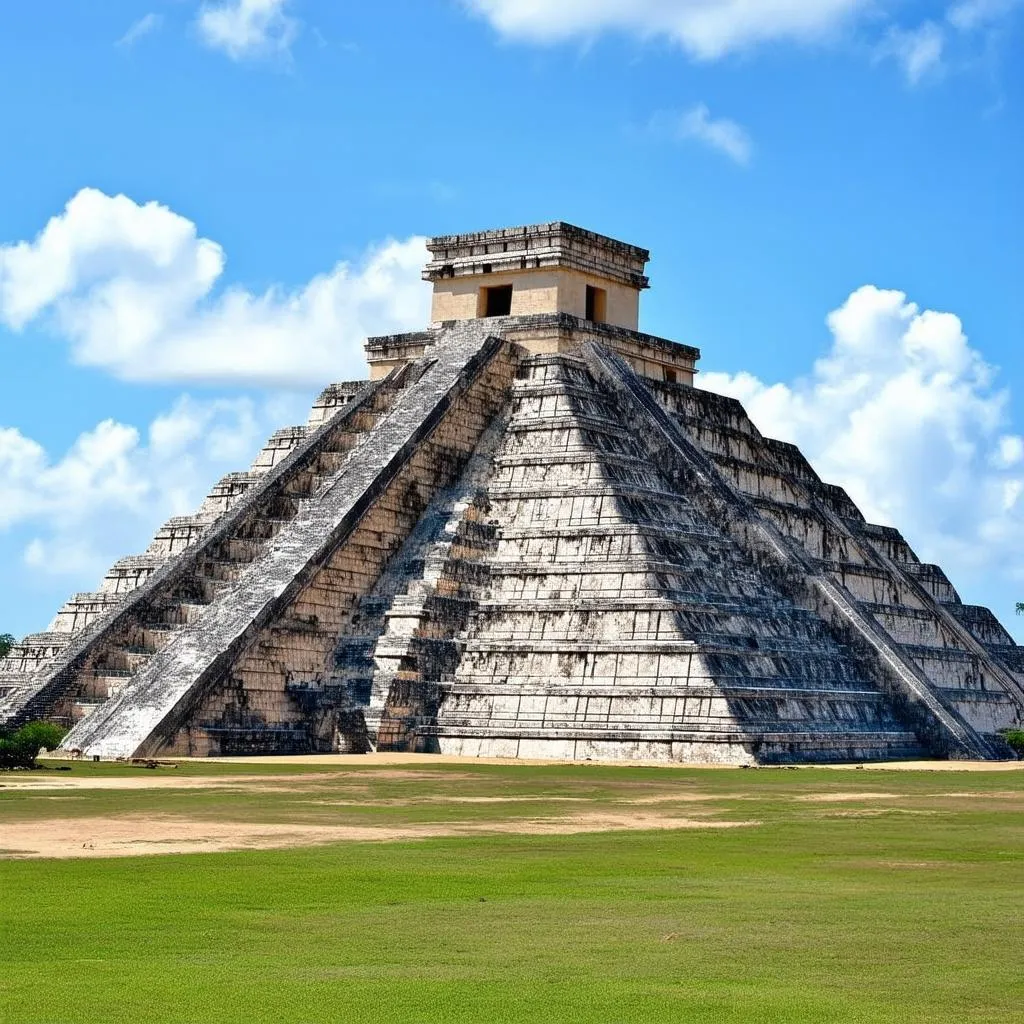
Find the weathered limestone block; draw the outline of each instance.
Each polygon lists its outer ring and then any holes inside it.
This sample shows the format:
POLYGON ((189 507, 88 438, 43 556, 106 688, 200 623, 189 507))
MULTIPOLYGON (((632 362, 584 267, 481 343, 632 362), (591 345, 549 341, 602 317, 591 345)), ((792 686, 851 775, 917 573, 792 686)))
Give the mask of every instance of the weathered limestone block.
POLYGON ((173 517, 159 529, 147 550, 147 554, 174 556, 183 552, 199 539, 213 523, 213 517, 204 515, 173 517))
POLYGON ((80 631, 98 619, 121 601, 120 594, 104 592, 75 594, 61 609, 49 627, 51 632, 64 633, 74 633, 80 631))
POLYGON ((274 433, 254 460, 252 467, 253 473, 262 473, 272 468, 280 462, 309 435, 310 430, 309 426, 294 426, 281 429, 274 433))
MULTIPOLYGON (((915 562, 900 562, 900 568, 915 580, 930 596, 934 601, 947 605, 960 605, 960 598, 952 584, 939 566, 915 562)), ((998 630, 1003 636, 1008 636, 1002 627, 998 625, 998 630)), ((993 616, 986 610, 987 614, 995 621, 993 616)), ((951 608, 954 614, 956 610, 951 608)))
POLYGON ((311 409, 307 424, 310 429, 315 430, 331 419, 337 412, 357 399, 366 389, 366 381, 351 381, 331 384, 319 395, 311 409))
POLYGON ((167 562, 167 557, 162 554, 145 554, 125 557, 119 560, 108 571, 100 587, 100 592, 116 595, 123 595, 131 592, 141 585, 158 569, 167 562))
POLYGON ((54 631, 28 635, 13 646, 7 657, 0 659, 0 676, 20 674, 33 672, 56 657, 66 646, 70 638, 69 631, 54 631))
MULTIPOLYGON (((244 472, 227 473, 212 489, 197 511, 195 518, 197 523, 209 525, 235 505, 240 498, 260 482, 262 471, 270 467, 261 467, 261 469, 244 472)), ((171 520, 169 525, 176 524, 178 520, 171 520)), ((194 536, 198 537, 203 531, 199 530, 194 536)))

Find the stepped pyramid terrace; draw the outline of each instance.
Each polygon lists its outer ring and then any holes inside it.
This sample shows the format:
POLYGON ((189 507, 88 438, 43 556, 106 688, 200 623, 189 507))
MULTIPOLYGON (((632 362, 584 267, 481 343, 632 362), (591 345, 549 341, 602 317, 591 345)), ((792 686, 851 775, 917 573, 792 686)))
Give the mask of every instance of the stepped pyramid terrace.
POLYGON ((432 324, 417 333, 367 339, 370 380, 330 384, 315 402, 307 423, 275 432, 249 469, 222 478, 194 514, 167 521, 146 550, 116 561, 94 592, 72 595, 45 632, 25 637, 0 664, 0 720, 53 719, 71 726, 64 748, 99 757, 393 750, 537 758, 773 763, 1013 756, 998 733, 1024 720, 1024 654, 988 609, 964 604, 939 566, 922 563, 897 530, 868 523, 842 488, 821 480, 796 447, 761 435, 738 402, 694 387, 698 349, 637 330, 648 252, 563 222, 433 238, 424 277, 433 284, 432 324))

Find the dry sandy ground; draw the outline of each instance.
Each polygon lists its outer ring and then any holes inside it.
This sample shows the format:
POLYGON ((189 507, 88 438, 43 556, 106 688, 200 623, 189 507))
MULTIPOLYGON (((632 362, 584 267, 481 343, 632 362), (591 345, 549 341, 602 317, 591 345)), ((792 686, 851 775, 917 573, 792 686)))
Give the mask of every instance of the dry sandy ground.
MULTIPOLYGON (((51 857, 106 857, 295 847, 346 841, 392 841, 487 834, 565 834, 618 830, 728 828, 758 823, 715 820, 711 818, 673 815, 665 810, 638 806, 653 800, 641 796, 617 810, 509 820, 420 822, 368 826, 360 825, 201 820, 186 815, 132 814, 6 822, 0 825, 0 859, 51 857)), ((38 791, 43 798, 60 799, 60 792, 92 790, 185 790, 216 789, 250 793, 291 792, 312 796, 325 793, 319 783, 359 779, 361 773, 315 771, 307 773, 188 776, 165 767, 151 774, 118 777, 45 773, 20 773, 2 777, 0 790, 38 791)), ((381 756, 372 758, 260 759, 263 764, 299 763, 374 767, 372 779, 438 780, 437 774, 420 768, 416 758, 381 756)), ((461 796, 431 794, 404 800, 375 798, 378 804, 499 803, 537 800, 529 796, 461 796)), ((348 787, 342 798, 306 801, 317 804, 364 805, 348 787)), ((573 804, 583 802, 572 797, 543 797, 544 801, 573 804)), ((473 778, 469 773, 447 772, 444 779, 473 778)), ((680 793, 678 801, 693 803, 698 797, 680 793)))
POLYGON ((626 811, 614 814, 604 813, 499 822, 456 822, 371 826, 330 826, 299 824, 208 822, 175 816, 145 816, 135 815, 6 823, 0 836, 0 858, 79 857, 108 857, 294 847, 346 841, 391 841, 487 834, 543 834, 560 835, 618 830, 733 828, 758 823, 680 818, 626 811))
MULTIPOLYGON (((286 775, 258 775, 254 774, 197 776, 177 775, 172 770, 162 769, 154 774, 118 777, 58 775, 51 773, 20 773, 0 776, 0 790, 70 790, 83 789, 106 790, 143 789, 232 789, 267 792, 305 792, 311 783, 336 781, 340 775, 335 772, 316 772, 286 775)), ((435 774, 419 771, 390 770, 373 772, 373 779, 436 780, 435 774)), ((468 777, 449 773, 445 778, 456 779, 468 777)))
MULTIPOLYGON (((294 847, 345 841, 391 841, 486 834, 563 834, 617 830, 723 828, 759 824, 754 821, 722 821, 706 816, 692 805, 714 799, 701 793, 622 794, 622 809, 500 821, 448 821, 363 825, 210 821, 183 815, 135 814, 94 817, 55 818, 0 824, 0 858, 51 857, 101 857, 294 847), (689 815, 674 816, 670 804, 689 804, 689 815)), ((440 777, 429 768, 439 764, 469 766, 482 763, 523 764, 512 760, 489 761, 432 755, 373 754, 217 759, 228 762, 268 766, 302 765, 335 769, 296 774, 279 773, 196 776, 177 773, 171 768, 125 777, 60 774, 54 772, 20 773, 0 777, 0 791, 35 790, 58 793, 78 790, 215 789, 254 792, 294 792, 320 797, 307 803, 364 804, 351 790, 327 801, 321 784, 342 778, 351 784, 362 772, 337 772, 337 768, 372 769, 367 779, 436 780, 440 777)), ((863 767, 903 770, 956 771, 1020 771, 1024 762, 900 762, 863 767)), ((797 796, 797 800, 825 804, 900 800, 899 793, 866 789, 861 792, 820 793, 797 796)), ((494 803, 536 799, 529 796, 459 796, 434 794, 411 800, 380 800, 384 803, 494 803)), ((470 773, 445 772, 444 779, 474 778, 470 773)), ((883 813, 865 808, 831 814, 883 813)), ((579 802, 572 797, 546 798, 570 805, 579 802)), ((986 795, 1020 798, 1019 792, 986 795)), ((736 766, 708 765, 717 769, 736 766)))

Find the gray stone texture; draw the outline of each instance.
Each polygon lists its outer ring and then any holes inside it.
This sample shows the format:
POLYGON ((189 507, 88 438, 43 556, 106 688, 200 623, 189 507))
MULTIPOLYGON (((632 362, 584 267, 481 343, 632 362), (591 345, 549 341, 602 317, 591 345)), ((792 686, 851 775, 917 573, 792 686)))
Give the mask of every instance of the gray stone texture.
MULTIPOLYGON (((1024 655, 989 610, 963 604, 940 567, 922 564, 898 531, 867 523, 844 491, 821 480, 795 447, 761 436, 738 403, 662 374, 665 367, 692 368, 698 350, 630 330, 553 313, 444 323, 411 335, 369 339, 370 359, 396 366, 381 381, 332 384, 318 398, 305 425, 276 431, 248 470, 223 477, 194 514, 165 523, 146 552, 115 562, 95 593, 76 594, 61 608, 48 631, 24 638, 0 664, 0 718, 16 722, 47 716, 72 724, 66 748, 100 756, 398 750, 520 757, 765 763, 1010 756, 998 733, 1024 717, 1024 655)), ((436 239, 430 273, 502 245, 518 261, 527 242, 514 233, 436 239)), ((529 256, 559 266, 601 243, 600 237, 558 224, 549 226, 559 242, 529 256)), ((645 251, 608 241, 608 264, 641 287, 645 251)))

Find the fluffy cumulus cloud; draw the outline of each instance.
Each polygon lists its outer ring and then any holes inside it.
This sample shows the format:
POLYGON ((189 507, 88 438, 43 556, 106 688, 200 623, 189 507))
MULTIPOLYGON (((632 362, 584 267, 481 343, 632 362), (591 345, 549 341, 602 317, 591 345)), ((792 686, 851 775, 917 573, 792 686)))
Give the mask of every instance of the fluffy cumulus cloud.
POLYGON ((429 317, 429 292, 418 277, 426 256, 423 238, 388 242, 368 252, 357 266, 343 261, 296 289, 274 287, 258 294, 240 287, 218 288, 227 260, 219 244, 199 236, 195 223, 155 202, 140 204, 126 197, 84 188, 31 240, 0 246, 0 322, 18 332, 35 323, 68 340, 77 363, 105 369, 126 380, 222 381, 279 386, 309 386, 363 374, 362 341, 367 335, 420 327, 429 317))
POLYGON ((72 589, 91 589, 115 557, 145 548, 155 528, 169 516, 194 511, 213 483, 226 472, 246 468, 260 444, 276 427, 305 421, 309 397, 296 398, 296 389, 320 389, 327 381, 366 376, 361 344, 366 336, 420 327, 429 317, 429 291, 418 275, 427 255, 421 237, 374 247, 354 264, 342 262, 296 288, 273 287, 260 293, 221 284, 227 262, 221 245, 202 237, 193 222, 162 206, 84 188, 30 240, 0 245, 0 324, 13 332, 8 343, 19 344, 18 333, 38 328, 68 343, 74 360, 129 380, 220 382, 268 387, 270 398, 182 399, 144 428, 106 420, 83 433, 65 453, 51 453, 24 432, 0 424, 0 550, 26 591, 57 594, 72 589), (54 591, 46 590, 45 578, 54 578, 54 591))
POLYGON ((727 118, 713 118, 707 104, 699 103, 680 113, 659 112, 650 119, 649 128, 653 134, 679 141, 696 141, 727 157, 739 165, 749 164, 753 151, 753 143, 748 133, 739 123, 727 118))
MULTIPOLYGON (((578 40, 589 41, 606 32, 625 33, 641 39, 667 39, 697 60, 711 61, 764 44, 785 42, 809 44, 841 39, 858 46, 877 61, 891 61, 898 65, 910 86, 937 78, 948 69, 977 65, 980 29, 986 39, 1011 13, 1024 6, 1024 0, 954 0, 946 5, 938 4, 930 19, 915 26, 899 22, 907 7, 896 0, 557 0, 460 0, 468 11, 486 20, 505 38, 541 44, 578 40)), ((701 138, 737 159, 736 153, 749 152, 749 145, 731 134, 713 139, 706 124, 696 120, 692 137, 701 138)))
POLYGON ((993 579, 1024 579, 1024 440, 1008 428, 1008 394, 996 386, 994 371, 968 343, 960 320, 953 314, 920 309, 901 292, 864 286, 827 318, 833 344, 807 378, 791 383, 765 383, 749 375, 702 374, 701 386, 739 398, 763 433, 797 443, 825 481, 842 484, 870 520, 899 527, 924 559, 939 561, 955 578, 976 580, 982 597, 991 592, 993 579))
POLYGON ((197 26, 200 37, 207 46, 222 51, 235 60, 273 56, 287 55, 299 29, 299 21, 286 13, 287 0, 224 0, 216 3, 204 3, 199 12, 197 26))
POLYGON ((839 30, 858 15, 877 6, 870 0, 557 0, 463 0, 469 9, 488 20, 504 36, 540 42, 555 42, 575 38, 588 38, 607 30, 624 31, 643 38, 662 37, 671 40, 699 59, 711 60, 762 43, 783 40, 806 42, 820 40, 839 30))
POLYGON ((143 549, 156 526, 170 516, 194 511, 213 483, 226 472, 247 467, 265 437, 289 415, 295 418, 298 402, 280 399, 260 405, 248 398, 201 400, 183 396, 166 412, 157 417, 145 431, 108 419, 82 434, 64 455, 53 459, 40 444, 13 428, 0 428, 0 533, 17 532, 24 563, 43 574, 73 577, 80 586, 93 587, 115 557, 143 549))

